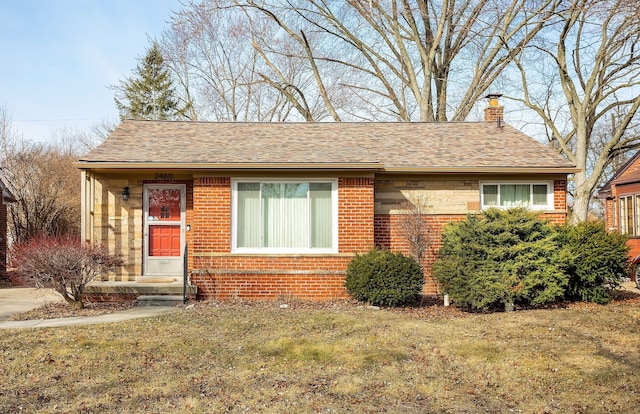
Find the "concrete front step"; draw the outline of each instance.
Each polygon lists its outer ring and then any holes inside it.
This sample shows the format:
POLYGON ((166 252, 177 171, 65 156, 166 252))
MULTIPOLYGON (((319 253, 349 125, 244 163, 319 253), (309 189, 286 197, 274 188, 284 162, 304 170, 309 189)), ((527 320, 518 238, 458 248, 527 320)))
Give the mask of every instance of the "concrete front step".
POLYGON ((174 306, 183 303, 183 296, 173 295, 142 295, 137 298, 137 306, 143 307, 146 306, 174 306))
MULTIPOLYGON (((106 281, 100 281, 91 283, 85 287, 84 295, 93 301, 102 302, 137 300, 141 296, 179 296, 182 302, 183 288, 182 281, 170 283, 142 282, 132 281, 118 282, 106 281)), ((193 285, 187 285, 186 293, 188 299, 195 299, 197 294, 197 286, 193 285)))

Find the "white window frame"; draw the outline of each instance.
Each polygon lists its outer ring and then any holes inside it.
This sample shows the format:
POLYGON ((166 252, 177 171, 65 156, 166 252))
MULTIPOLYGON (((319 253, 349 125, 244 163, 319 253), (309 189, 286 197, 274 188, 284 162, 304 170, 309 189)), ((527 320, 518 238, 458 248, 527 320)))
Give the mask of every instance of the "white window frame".
POLYGON ((640 207, 639 203, 640 195, 635 193, 630 194, 625 194, 618 197, 617 207, 619 208, 618 217, 619 217, 618 224, 620 233, 625 234, 630 237, 636 237, 640 236, 640 207), (631 227, 629 227, 629 211, 630 209, 632 214, 631 219, 631 227), (631 204, 631 208, 629 208, 629 201, 631 204))
POLYGON ((540 211, 546 211, 555 210, 554 205, 554 185, 553 181, 484 181, 480 183, 480 193, 481 209, 484 210, 491 208, 507 209, 515 207, 503 206, 499 205, 501 201, 500 196, 500 185, 530 185, 530 202, 529 206, 521 206, 531 210, 540 211), (547 185, 547 201, 545 206, 538 205, 533 205, 533 185, 547 185), (498 185, 498 205, 492 206, 485 205, 484 194, 485 196, 484 187, 486 185, 498 185))
POLYGON ((231 183, 231 216, 232 220, 231 227, 231 253, 272 254, 333 254, 338 253, 338 221, 339 217, 338 208, 338 180, 334 178, 324 178, 280 179, 232 178, 231 183), (284 184, 307 183, 331 183, 332 229, 332 246, 329 248, 278 248, 262 247, 258 248, 237 246, 237 230, 238 226, 237 222, 238 216, 237 210, 238 206, 238 183, 265 183, 284 184))

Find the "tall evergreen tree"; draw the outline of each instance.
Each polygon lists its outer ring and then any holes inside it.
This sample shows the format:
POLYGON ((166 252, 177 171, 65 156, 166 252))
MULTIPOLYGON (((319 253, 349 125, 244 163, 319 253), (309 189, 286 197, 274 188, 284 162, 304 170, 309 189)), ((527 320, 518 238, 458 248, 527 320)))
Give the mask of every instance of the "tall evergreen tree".
POLYGON ((121 120, 127 118, 161 120, 172 120, 186 118, 187 105, 181 108, 178 100, 175 95, 171 77, 157 44, 153 43, 152 47, 148 50, 146 55, 137 66, 135 75, 127 78, 114 88, 116 92, 115 101, 120 114, 121 120))

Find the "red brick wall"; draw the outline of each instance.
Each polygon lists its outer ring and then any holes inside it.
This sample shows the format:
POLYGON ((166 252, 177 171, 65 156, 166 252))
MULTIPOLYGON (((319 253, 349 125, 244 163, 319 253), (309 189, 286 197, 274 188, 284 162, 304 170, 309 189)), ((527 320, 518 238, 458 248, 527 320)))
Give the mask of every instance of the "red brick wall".
MULTIPOLYGON (((439 293, 436 280, 431 275, 431 268, 436 258, 438 251, 442 245, 441 241, 443 229, 448 223, 465 219, 467 215, 426 215, 426 220, 429 231, 428 237, 430 245, 422 260, 422 264, 425 274, 425 284, 423 289, 423 293, 428 294, 435 294, 439 293)), ((410 255, 410 248, 400 229, 400 223, 405 216, 398 214, 378 214, 375 218, 375 243, 377 247, 395 252, 399 251, 406 255, 410 255)))
POLYGON ((205 252, 230 252, 231 242, 231 186, 229 177, 202 177, 194 180, 193 218, 191 225, 192 250, 195 254, 205 252))
POLYGON ((340 178, 338 183, 339 221, 338 225, 339 243, 339 249, 340 253, 353 253, 367 251, 374 246, 374 229, 373 225, 374 211, 374 178, 340 178))
MULTIPOLYGON (((285 298, 293 297, 322 300, 348 297, 344 287, 344 272, 354 253, 366 252, 374 246, 409 254, 409 246, 399 230, 399 225, 402 215, 374 214, 374 178, 338 178, 338 229, 339 249, 338 254, 304 255, 294 255, 231 254, 231 181, 229 177, 195 178, 193 186, 193 212, 188 239, 190 243, 190 264, 192 282, 198 286, 199 298, 285 298)), ((463 220, 466 214, 451 215, 432 215, 427 218, 432 243, 423 261, 426 277, 424 294, 438 294, 437 284, 431 276, 431 268, 441 244, 442 229, 448 222, 463 220)), ((554 185, 554 207, 561 212, 545 214, 544 217, 555 223, 564 223, 566 216, 566 180, 555 180, 554 185)))
MULTIPOLYGON (((431 269, 441 245, 442 230, 448 223, 465 219, 467 215, 427 215, 426 219, 429 232, 430 247, 423 258, 422 265, 425 272, 425 285, 423 290, 424 294, 435 294, 439 293, 436 280, 431 275, 431 269)), ((392 215, 386 214, 376 214, 375 219, 375 243, 377 247, 395 251, 400 251, 406 255, 410 255, 410 248, 405 238, 400 231, 400 223, 405 215, 397 214, 392 215)), ((553 224, 564 224, 566 220, 566 180, 555 180, 554 185, 554 208, 559 212, 545 213, 541 216, 553 224)))
MULTIPOLYGON (((620 211, 615 211, 620 208, 619 197, 623 197, 640 193, 640 183, 628 183, 630 184, 618 185, 612 185, 611 192, 613 198, 604 200, 604 210, 605 226, 608 231, 620 231, 620 225, 619 220, 615 220, 615 215, 619 215, 620 211)), ((628 254, 629 259, 633 260, 640 255, 640 237, 636 236, 630 236, 626 243, 630 250, 628 254)), ((631 171, 636 170, 640 167, 640 162, 636 162, 621 176, 623 177, 631 171)), ((630 274, 631 279, 636 280, 633 270, 630 274)))
POLYGON ((563 211, 567 209, 567 201, 566 196, 567 184, 566 180, 554 180, 554 208, 557 210, 561 210, 563 211))
POLYGON ((605 224, 607 231, 612 231, 616 230, 614 219, 614 207, 615 205, 612 198, 607 198, 603 200, 604 207, 603 205, 604 211, 604 218, 605 224))
POLYGON ((374 246, 373 227, 373 178, 358 178, 346 177, 338 179, 338 240, 339 252, 335 254, 303 255, 295 254, 272 255, 258 254, 231 254, 231 181, 229 177, 206 178, 194 179, 193 196, 193 216, 190 235, 190 264, 192 283, 198 285, 198 298, 285 298, 294 297, 316 300, 348 297, 344 285, 344 275, 346 268, 354 253, 366 251, 374 246))

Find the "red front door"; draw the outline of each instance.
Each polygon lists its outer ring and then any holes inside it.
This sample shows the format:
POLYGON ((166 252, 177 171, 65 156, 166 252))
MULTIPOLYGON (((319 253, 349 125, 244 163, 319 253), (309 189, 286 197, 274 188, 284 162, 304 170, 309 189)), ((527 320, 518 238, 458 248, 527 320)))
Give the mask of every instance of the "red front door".
POLYGON ((182 249, 184 242, 184 209, 185 185, 146 185, 144 198, 145 204, 145 275, 173 275, 180 274, 182 270, 182 249))
POLYGON ((180 226, 149 226, 149 256, 180 256, 181 244, 181 237, 180 226))

